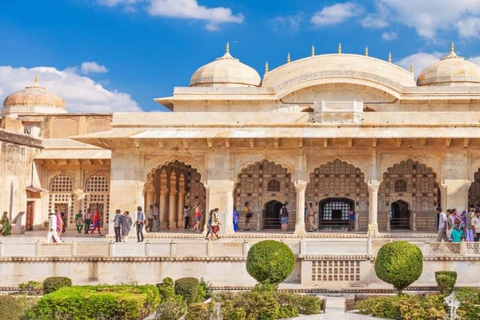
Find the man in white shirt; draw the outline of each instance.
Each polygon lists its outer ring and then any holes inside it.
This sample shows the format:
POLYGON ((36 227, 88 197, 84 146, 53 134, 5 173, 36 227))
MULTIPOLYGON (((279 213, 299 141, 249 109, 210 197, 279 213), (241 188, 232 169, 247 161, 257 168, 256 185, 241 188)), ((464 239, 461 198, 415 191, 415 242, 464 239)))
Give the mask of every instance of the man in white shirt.
POLYGON ((446 242, 450 242, 450 241, 447 235, 448 222, 446 214, 443 212, 441 206, 436 209, 439 216, 438 222, 439 221, 438 227, 438 231, 437 242, 442 242, 442 240, 446 242))
POLYGON ((53 243, 52 238, 57 243, 61 243, 63 242, 58 235, 57 230, 57 218, 54 212, 50 212, 49 217, 49 231, 47 235, 47 243, 53 243))
POLYGON ((475 210, 475 215, 472 219, 472 229, 474 237, 474 242, 479 242, 480 240, 480 210, 478 209, 475 210))

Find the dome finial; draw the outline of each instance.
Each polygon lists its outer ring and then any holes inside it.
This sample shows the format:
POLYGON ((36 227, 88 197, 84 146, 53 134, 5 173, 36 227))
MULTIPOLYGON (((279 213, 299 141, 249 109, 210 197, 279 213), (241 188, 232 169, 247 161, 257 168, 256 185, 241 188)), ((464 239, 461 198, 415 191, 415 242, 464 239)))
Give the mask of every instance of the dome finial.
POLYGON ((392 63, 392 55, 390 51, 388 57, 388 62, 391 63, 392 63))
POLYGON ((338 54, 342 54, 342 46, 340 42, 338 45, 338 54))
POLYGON ((365 56, 368 57, 369 55, 369 50, 367 45, 365 48, 365 56))
POLYGON ((266 75, 269 71, 269 67, 268 60, 265 64, 265 73, 266 75))
POLYGON ((411 63, 410 68, 410 73, 414 74, 414 65, 415 64, 411 63))
POLYGON ((34 86, 38 86, 39 84, 39 80, 37 74, 34 78, 34 86))
POLYGON ((290 53, 288 53, 287 56, 287 63, 290 63, 291 61, 290 53))
POLYGON ((311 50, 311 55, 312 57, 315 56, 315 47, 316 46, 312 45, 311 50))
POLYGON ((454 53, 455 49, 454 41, 453 43, 452 41, 450 48, 450 53, 454 53))
POLYGON ((230 46, 228 41, 226 44, 226 52, 224 53, 230 53, 230 46))

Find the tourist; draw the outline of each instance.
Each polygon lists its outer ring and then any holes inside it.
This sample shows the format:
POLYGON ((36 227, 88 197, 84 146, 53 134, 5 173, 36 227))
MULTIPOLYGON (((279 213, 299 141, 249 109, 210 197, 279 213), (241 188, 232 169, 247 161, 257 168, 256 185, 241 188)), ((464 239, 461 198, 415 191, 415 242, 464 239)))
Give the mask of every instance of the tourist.
POLYGON ((124 211, 124 216, 122 220, 122 240, 123 242, 127 242, 127 240, 132 224, 132 220, 130 216, 128 211, 124 211))
POLYGON ((451 238, 452 236, 452 241, 458 243, 462 241, 463 238, 464 240, 464 225, 461 219, 457 218, 456 220, 455 218, 455 223, 452 229, 451 238))
POLYGON ((185 205, 184 208, 184 229, 187 230, 189 229, 190 211, 189 206, 187 205, 185 205))
POLYGON ((220 232, 220 228, 221 224, 218 218, 218 213, 219 209, 217 208, 216 207, 213 211, 211 219, 211 232, 212 232, 211 236, 212 240, 217 240, 221 238, 218 235, 219 230, 220 232))
POLYGON ((348 232, 354 231, 355 227, 356 214, 354 210, 353 209, 348 212, 348 232))
POLYGON ((91 234, 93 234, 96 229, 98 230, 98 234, 101 235, 100 224, 101 219, 100 214, 98 209, 96 209, 93 214, 92 227, 91 234))
POLYGON ((136 226, 137 238, 137 242, 143 242, 144 240, 143 229, 145 221, 145 215, 143 211, 141 206, 138 206, 137 209, 137 215, 135 224, 136 226))
POLYGON ((154 220, 154 224, 155 232, 158 232, 160 228, 159 211, 159 204, 157 203, 155 203, 153 211, 154 220))
POLYGON ((446 231, 448 239, 451 239, 451 233, 452 227, 454 224, 454 220, 455 220, 453 216, 452 215, 452 211, 451 209, 447 209, 447 215, 446 213, 447 219, 447 227, 446 231))
POLYGON ((207 219, 207 223, 206 228, 207 226, 207 232, 205 236, 205 239, 208 240, 209 238, 209 236, 212 232, 212 227, 211 222, 212 224, 212 218, 214 211, 213 209, 209 211, 209 214, 207 219))
POLYGON ((202 212, 202 206, 201 204, 197 204, 195 208, 194 219, 195 217, 195 224, 193 228, 192 229, 193 232, 200 232, 200 224, 202 216, 201 210, 202 212))
POLYGON ((50 212, 49 215, 49 230, 47 234, 47 243, 61 243, 63 242, 59 236, 57 230, 57 224, 58 226, 57 218, 56 214, 54 212, 50 212))
POLYGON ((64 233, 66 232, 67 218, 65 214, 66 213, 62 211, 61 213, 62 227, 62 231, 60 232, 64 233))
POLYGON ((286 232, 288 229, 288 221, 289 213, 287 205, 288 207, 288 202, 285 202, 282 207, 280 211, 281 229, 281 230, 286 232))
POLYGON ((249 202, 246 202, 244 208, 245 222, 245 226, 244 231, 250 231, 249 224, 250 220, 253 216, 253 215, 249 207, 249 202))
POLYGON ((5 211, 0 221, 0 223, 2 226, 1 234, 4 236, 12 235, 11 234, 11 227, 7 211, 5 211))
POLYGON ((465 233, 464 235, 465 241, 469 242, 473 242, 474 241, 474 237, 472 229, 472 219, 474 216, 474 208, 471 208, 467 214, 466 210, 461 213, 465 212, 465 214, 463 220, 463 221, 465 225, 464 231, 465 233))
POLYGON ((148 210, 147 211, 147 222, 146 231, 149 232, 153 232, 154 228, 154 217, 153 212, 154 206, 152 205, 150 205, 148 210))
POLYGON ((239 230, 239 215, 237 209, 236 211, 236 207, 233 207, 233 226, 234 232, 238 232, 239 230))
POLYGON ((79 234, 81 234, 82 230, 82 229, 84 226, 84 222, 82 212, 82 210, 78 210, 80 211, 75 215, 75 221, 78 235, 79 234))
POLYGON ((436 212, 437 210, 439 224, 438 225, 438 231, 437 242, 442 242, 442 240, 446 242, 450 242, 450 240, 447 235, 448 224, 448 220, 446 214, 443 212, 441 207, 437 207, 436 212))
POLYGON ((472 229, 474 236, 474 241, 476 242, 480 242, 480 210, 478 209, 476 209, 474 218, 472 220, 472 229))
POLYGON ((116 242, 121 242, 121 228, 123 224, 123 216, 121 215, 121 211, 122 210, 118 209, 115 211, 115 215, 113 223, 114 223, 115 241, 116 242))
POLYGON ((317 231, 317 227, 316 229, 314 222, 315 222, 315 210, 313 206, 313 203, 310 202, 308 205, 307 214, 307 221, 309 225, 310 229, 310 232, 317 231))
POLYGON ((90 232, 90 227, 92 220, 91 222, 92 216, 91 209, 89 208, 84 215, 84 225, 85 223, 84 230, 85 234, 88 234, 89 230, 90 232))
POLYGON ((58 235, 61 235, 64 230, 65 230, 63 216, 62 217, 63 213, 59 210, 58 209, 56 214, 57 222, 57 231, 58 235))

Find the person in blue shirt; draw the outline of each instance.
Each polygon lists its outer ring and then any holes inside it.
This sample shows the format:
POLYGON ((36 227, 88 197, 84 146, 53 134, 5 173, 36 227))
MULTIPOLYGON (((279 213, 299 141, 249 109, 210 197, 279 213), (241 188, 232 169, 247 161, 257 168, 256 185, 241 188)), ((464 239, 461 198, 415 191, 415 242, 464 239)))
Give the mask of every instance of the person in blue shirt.
POLYGON ((136 225, 137 235, 137 241, 139 242, 143 242, 144 238, 143 233, 143 229, 145 221, 145 215, 143 211, 141 206, 138 206, 137 209, 137 216, 135 224, 136 225))

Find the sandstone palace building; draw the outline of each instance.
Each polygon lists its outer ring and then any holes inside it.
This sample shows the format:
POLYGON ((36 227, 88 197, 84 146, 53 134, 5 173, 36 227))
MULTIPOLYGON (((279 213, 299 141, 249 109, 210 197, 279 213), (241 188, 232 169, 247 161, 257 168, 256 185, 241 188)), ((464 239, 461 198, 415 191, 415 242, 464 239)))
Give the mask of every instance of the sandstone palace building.
POLYGON ((50 93, 37 79, 31 86, 5 97, 1 117, 0 208, 17 221, 16 232, 45 229, 48 212, 59 209, 67 214, 68 228, 74 229, 74 215, 78 210, 97 209, 103 214, 103 229, 111 228, 111 213, 117 208, 134 212, 137 205, 160 204, 161 232, 173 232, 183 228, 183 206, 201 203, 208 209, 218 207, 224 224, 223 233, 232 234, 232 210, 235 205, 241 212, 246 201, 254 214, 250 225, 254 232, 279 232, 278 211, 281 203, 288 202, 291 213, 288 229, 296 235, 305 235, 304 206, 311 202, 318 213, 316 224, 320 231, 341 232, 346 227, 349 209, 357 212, 356 233, 375 236, 403 231, 434 233, 437 225, 436 207, 465 209, 480 202, 480 67, 456 55, 452 44, 451 53, 419 73, 416 81, 413 70, 405 70, 390 62, 363 55, 337 53, 311 56, 287 63, 273 70, 266 68, 263 76, 231 55, 227 46, 226 54, 194 71, 188 87, 175 87, 172 96, 154 99, 172 111, 152 113, 69 114, 63 99, 50 93))

